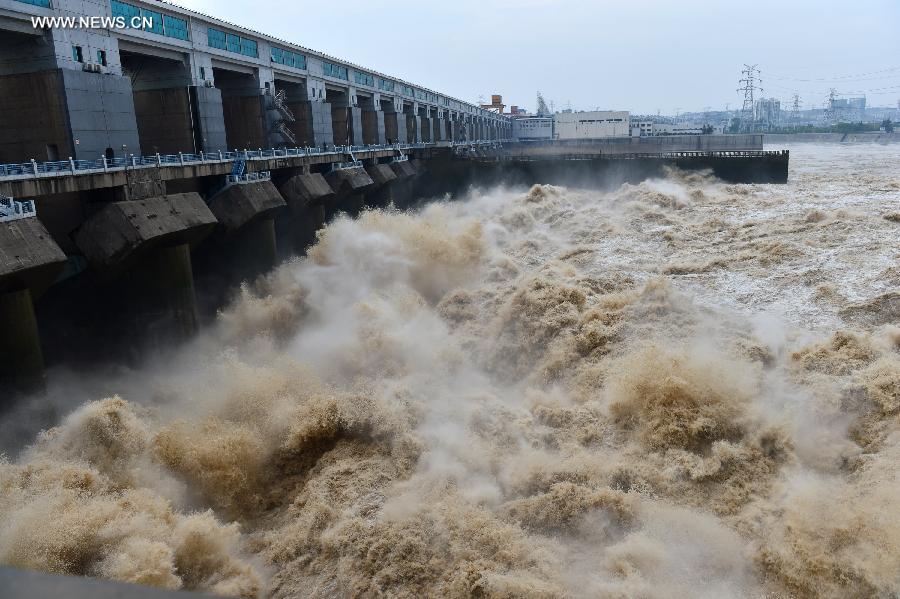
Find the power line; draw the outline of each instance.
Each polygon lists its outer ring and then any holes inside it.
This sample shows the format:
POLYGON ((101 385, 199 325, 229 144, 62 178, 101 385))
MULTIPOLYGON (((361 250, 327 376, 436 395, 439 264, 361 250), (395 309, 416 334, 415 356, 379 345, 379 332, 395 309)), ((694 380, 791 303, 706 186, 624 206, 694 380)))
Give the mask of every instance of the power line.
MULTIPOLYGON (((811 78, 807 79, 773 75, 767 74, 767 78, 776 80, 802 82, 822 82, 855 80, 858 78, 866 77, 883 73, 900 71, 900 66, 864 73, 860 73, 840 76, 819 78, 811 78)), ((894 77, 893 76, 875 78, 874 80, 894 77)))
MULTIPOLYGON (((878 95, 877 92, 885 92, 889 90, 893 90, 900 89, 900 84, 895 85, 859 90, 848 90, 840 92, 842 95, 861 94, 869 94, 878 95)), ((820 95, 824 95, 829 94, 830 88, 826 90, 817 89, 819 90, 802 89, 783 86, 775 84, 769 83, 768 86, 789 92, 798 93, 802 91, 807 94, 820 95)))

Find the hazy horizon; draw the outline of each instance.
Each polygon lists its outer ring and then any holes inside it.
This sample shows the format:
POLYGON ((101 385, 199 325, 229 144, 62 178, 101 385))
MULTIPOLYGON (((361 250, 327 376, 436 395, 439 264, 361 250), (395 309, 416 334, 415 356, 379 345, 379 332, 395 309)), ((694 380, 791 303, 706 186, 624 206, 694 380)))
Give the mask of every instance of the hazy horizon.
POLYGON ((804 108, 821 107, 831 87, 845 95, 867 95, 869 105, 897 106, 900 91, 900 37, 900 4, 891 0, 860 0, 849 10, 845 3, 798 0, 787 6, 774 0, 761 0, 745 5, 694 0, 683 0, 676 5, 655 0, 637 0, 624 4, 599 6, 590 0, 495 0, 488 2, 460 0, 451 5, 418 5, 413 9, 395 9, 356 0, 343 3, 339 12, 328 4, 255 2, 249 12, 247 0, 178 0, 177 4, 390 74, 472 102, 499 92, 507 104, 534 109, 537 90, 558 109, 621 109, 643 114, 714 110, 738 107, 743 97, 736 91, 744 62, 760 65, 764 96, 786 100, 799 93, 804 108))

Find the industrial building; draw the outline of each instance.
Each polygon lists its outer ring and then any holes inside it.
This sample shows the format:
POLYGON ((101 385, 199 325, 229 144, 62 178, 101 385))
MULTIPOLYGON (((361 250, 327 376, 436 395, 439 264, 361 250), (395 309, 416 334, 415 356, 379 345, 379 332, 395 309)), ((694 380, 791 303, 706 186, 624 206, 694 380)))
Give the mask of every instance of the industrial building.
POLYGON ((523 141, 538 140, 553 140, 553 117, 549 116, 528 116, 526 117, 514 118, 512 125, 513 138, 523 141))
POLYGON ((554 115, 554 139, 564 140, 569 139, 592 139, 610 137, 630 137, 630 113, 626 111, 605 111, 571 112, 565 111, 554 115))
POLYGON ((482 104, 480 105, 482 109, 499 114, 503 114, 506 106, 503 102, 502 95, 496 94, 491 95, 491 104, 482 104))

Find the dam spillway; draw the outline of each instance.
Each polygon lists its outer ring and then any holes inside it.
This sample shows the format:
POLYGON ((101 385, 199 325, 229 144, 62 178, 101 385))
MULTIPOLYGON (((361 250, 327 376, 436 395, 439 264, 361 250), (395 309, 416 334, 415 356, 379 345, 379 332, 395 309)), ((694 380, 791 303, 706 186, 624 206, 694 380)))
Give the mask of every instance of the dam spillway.
MULTIPOLYGON (((36 212, 34 227, 23 227, 20 220, 0 224, 5 246, 4 273, 0 280, 7 296, 3 316, 10 332, 4 350, 6 383, 29 389, 42 378, 45 345, 52 363, 78 356, 102 361, 114 356, 141 354, 133 344, 188 339, 196 330, 202 312, 214 311, 224 299, 224 290, 274 266, 278 260, 304 251, 327 220, 340 211, 357 213, 366 206, 408 206, 421 199, 463 194, 471 186, 554 184, 596 188, 663 176, 667 169, 707 171, 728 182, 786 183, 789 153, 755 150, 670 151, 674 147, 690 148, 705 140, 682 138, 666 144, 667 152, 612 151, 606 142, 538 145, 483 141, 334 147, 331 151, 303 148, 140 157, 112 160, 0 165, 0 194, 33 202, 36 212), (74 340, 91 331, 104 341, 99 351, 84 352, 74 340), (37 313, 29 308, 37 300, 37 313), (46 247, 36 252, 38 241, 46 247)), ((759 136, 735 136, 726 140, 731 147, 756 147, 759 136)))

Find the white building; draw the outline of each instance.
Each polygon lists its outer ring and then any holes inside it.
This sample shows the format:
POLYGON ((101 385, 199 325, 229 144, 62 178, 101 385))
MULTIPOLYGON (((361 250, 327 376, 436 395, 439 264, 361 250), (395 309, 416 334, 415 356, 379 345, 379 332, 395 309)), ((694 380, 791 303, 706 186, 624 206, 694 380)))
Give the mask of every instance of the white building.
POLYGON ((524 118, 515 118, 512 122, 512 135, 514 139, 523 140, 549 140, 553 139, 553 117, 526 117, 524 118))
POLYGON ((590 112, 565 112, 555 114, 553 118, 554 138, 562 140, 571 139, 587 139, 611 137, 626 137, 630 135, 630 113, 626 111, 592 111, 590 112))
MULTIPOLYGON (((655 123, 651 121, 631 121, 631 137, 665 136, 688 135, 700 135, 705 133, 703 125, 689 124, 655 123)), ((712 133, 719 134, 723 134, 725 129, 724 123, 717 125, 712 125, 712 133)))
POLYGON ((636 137, 649 136, 653 134, 653 122, 648 120, 644 121, 632 121, 630 123, 631 136, 636 137))

